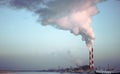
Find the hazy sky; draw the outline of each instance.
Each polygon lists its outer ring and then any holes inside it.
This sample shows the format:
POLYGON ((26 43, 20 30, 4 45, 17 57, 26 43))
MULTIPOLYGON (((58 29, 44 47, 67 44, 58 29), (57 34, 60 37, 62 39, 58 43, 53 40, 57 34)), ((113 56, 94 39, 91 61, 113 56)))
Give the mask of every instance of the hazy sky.
MULTIPOLYGON (((24 9, 16 10, 17 9, 1 6, 0 9, 0 69, 43 69, 52 68, 65 67, 76 66, 76 64, 83 65, 89 64, 89 53, 88 48, 85 43, 85 42, 81 40, 81 36, 79 35, 77 36, 71 33, 70 31, 57 29, 55 27, 49 26, 42 26, 40 21, 37 21, 38 17, 37 15, 29 11, 24 9)), ((97 6, 100 13, 94 16, 93 17, 92 27, 93 27, 95 34, 94 53, 95 67, 99 66, 106 67, 108 63, 109 64, 114 67, 120 67, 120 42, 119 37, 120 39, 120 32, 119 34, 120 28, 120 1, 110 0, 107 1, 99 4, 97 6)))

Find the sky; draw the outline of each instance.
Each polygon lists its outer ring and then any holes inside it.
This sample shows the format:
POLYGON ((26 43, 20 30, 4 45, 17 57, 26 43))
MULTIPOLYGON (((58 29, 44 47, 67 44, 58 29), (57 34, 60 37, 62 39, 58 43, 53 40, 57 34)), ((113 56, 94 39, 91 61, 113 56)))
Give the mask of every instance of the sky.
MULTIPOLYGON (((2 6, 0 6, 0 69, 47 69, 54 68, 63 67, 63 68, 72 66, 74 67, 77 65, 84 65, 89 64, 89 50, 85 43, 86 42, 81 40, 82 36, 80 35, 75 35, 68 30, 59 29, 54 27, 50 25, 43 25, 43 22, 39 21, 40 18, 46 18, 42 16, 41 17, 36 14, 35 13, 30 11, 23 8, 18 9, 10 7, 2 6)), ((120 32, 119 34, 120 28, 119 30, 120 24, 120 8, 119 10, 120 5, 120 1, 114 0, 107 0, 107 1, 97 4, 97 7, 99 11, 99 13, 94 16, 92 16, 92 21, 91 25, 94 31, 95 35, 94 46, 93 44, 94 50, 94 55, 95 67, 101 66, 102 67, 107 67, 108 63, 112 67, 116 67, 120 69, 120 59, 119 55, 120 51, 120 47, 119 46, 120 42, 119 37, 120 39, 120 32)), ((51 16, 55 16, 53 15, 48 16, 54 18, 51 16)))

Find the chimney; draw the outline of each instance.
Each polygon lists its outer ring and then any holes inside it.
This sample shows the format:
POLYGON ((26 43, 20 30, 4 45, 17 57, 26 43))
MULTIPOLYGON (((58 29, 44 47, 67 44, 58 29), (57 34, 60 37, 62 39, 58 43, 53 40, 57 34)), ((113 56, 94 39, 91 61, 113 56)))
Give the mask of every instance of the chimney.
POLYGON ((93 50, 94 52, 93 46, 89 51, 89 61, 90 71, 94 71, 94 55, 93 50))

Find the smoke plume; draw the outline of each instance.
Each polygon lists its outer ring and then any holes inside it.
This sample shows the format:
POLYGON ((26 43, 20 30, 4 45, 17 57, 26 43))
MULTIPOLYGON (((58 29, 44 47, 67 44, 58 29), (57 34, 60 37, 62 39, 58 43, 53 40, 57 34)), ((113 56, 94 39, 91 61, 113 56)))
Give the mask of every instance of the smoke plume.
POLYGON ((68 30, 72 33, 76 35, 80 35, 82 36, 82 40, 86 42, 86 44, 88 47, 92 47, 94 42, 95 37, 94 32, 91 25, 92 21, 92 16, 96 15, 98 12, 97 7, 96 9, 96 4, 102 1, 105 1, 103 0, 0 0, 0 6, 4 6, 11 7, 15 9, 25 9, 30 11, 38 15, 39 17, 38 21, 42 23, 42 25, 51 25, 59 29, 68 30))

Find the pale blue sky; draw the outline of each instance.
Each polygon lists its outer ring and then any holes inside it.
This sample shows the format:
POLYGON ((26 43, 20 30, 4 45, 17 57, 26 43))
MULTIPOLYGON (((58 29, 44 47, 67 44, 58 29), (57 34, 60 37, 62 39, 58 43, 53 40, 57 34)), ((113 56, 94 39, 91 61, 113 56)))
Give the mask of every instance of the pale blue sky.
MULTIPOLYGON (((38 16, 28 11, 23 9, 21 10, 16 10, 5 7, 0 7, 0 69, 41 69, 52 68, 56 68, 59 66, 64 67, 75 66, 75 63, 79 61, 81 65, 89 64, 89 54, 88 49, 85 44, 86 43, 81 40, 81 36, 76 36, 71 33, 68 31, 60 30, 55 28, 51 26, 42 26, 39 21, 38 23, 37 20, 38 16)), ((112 66, 120 67, 120 56, 119 58, 120 49, 119 45, 120 43, 120 39, 119 41, 120 35, 119 31, 120 25, 120 11, 119 6, 120 8, 120 1, 109 0, 108 1, 98 4, 98 8, 100 12, 100 13, 93 17, 93 21, 92 25, 95 32, 96 37, 94 46, 95 50, 94 49, 95 65, 96 67, 100 65, 101 66, 107 66, 108 63, 112 66)))

